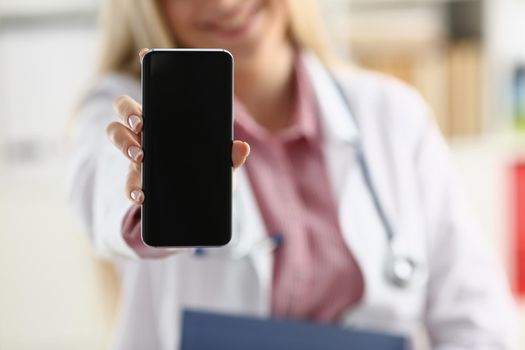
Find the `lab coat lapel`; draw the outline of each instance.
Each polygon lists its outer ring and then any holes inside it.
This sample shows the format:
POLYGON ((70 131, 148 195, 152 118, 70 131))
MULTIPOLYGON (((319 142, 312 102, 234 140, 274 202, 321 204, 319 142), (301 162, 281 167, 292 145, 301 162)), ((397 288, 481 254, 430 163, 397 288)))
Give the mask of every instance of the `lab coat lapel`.
POLYGON ((363 181, 361 171, 356 158, 356 151, 360 143, 360 133, 343 96, 334 83, 333 79, 327 71, 315 57, 305 55, 305 62, 317 97, 321 118, 321 126, 324 138, 323 143, 325 161, 329 177, 338 206, 339 221, 344 239, 361 269, 365 282, 365 294, 362 301, 366 301, 377 297, 372 295, 383 282, 378 271, 382 271, 383 258, 386 254, 386 235, 375 210, 370 196, 363 181), (370 251, 370 247, 375 247, 372 255, 370 251))

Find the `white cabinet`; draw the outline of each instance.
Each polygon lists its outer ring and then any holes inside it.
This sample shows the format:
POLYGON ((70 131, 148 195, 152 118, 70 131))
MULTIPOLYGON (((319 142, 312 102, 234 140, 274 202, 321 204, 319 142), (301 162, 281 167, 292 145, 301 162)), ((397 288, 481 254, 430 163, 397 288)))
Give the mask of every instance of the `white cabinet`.
MULTIPOLYGON (((67 121, 72 117, 74 105, 92 74, 96 55, 96 11, 81 8, 63 10, 66 12, 41 12, 34 9, 30 11, 23 10, 25 3, 28 7, 33 1, 17 1, 17 5, 8 11, 0 14, 0 125, 0 178, 15 177, 24 172, 40 176, 61 161, 67 121), (15 14, 14 8, 21 10, 15 14)), ((58 6, 61 1, 50 1, 49 3, 58 6)), ((0 7, 7 5, 2 1, 0 7)), ((9 0, 6 3, 16 3, 9 0)), ((85 0, 77 3, 87 3, 85 0)))

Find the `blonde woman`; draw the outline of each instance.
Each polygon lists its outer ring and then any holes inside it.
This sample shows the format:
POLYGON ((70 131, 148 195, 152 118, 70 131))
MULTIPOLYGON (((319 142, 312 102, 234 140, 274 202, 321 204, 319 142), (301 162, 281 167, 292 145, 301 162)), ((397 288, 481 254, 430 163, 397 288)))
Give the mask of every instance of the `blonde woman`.
POLYGON ((403 335, 414 341, 424 332, 434 349, 508 349, 513 327, 512 304, 500 266, 480 241, 478 226, 471 220, 451 173, 446 147, 424 102, 413 90, 394 80, 357 70, 339 70, 330 66, 318 27, 318 20, 313 0, 114 0, 106 2, 99 81, 84 99, 78 119, 72 171, 72 201, 80 211, 98 255, 113 260, 122 273, 122 304, 116 349, 177 349, 180 338, 180 316, 183 309, 194 308, 227 313, 298 319, 403 335), (144 199, 140 179, 142 114, 141 116, 138 51, 145 47, 223 47, 235 56, 235 138, 231 156, 236 170, 237 188, 234 194, 234 240, 225 247, 208 251, 203 255, 187 251, 152 249, 141 243, 139 206, 144 199), (263 247, 274 237, 282 237, 274 251, 263 247), (391 260, 394 250, 399 261, 391 260))

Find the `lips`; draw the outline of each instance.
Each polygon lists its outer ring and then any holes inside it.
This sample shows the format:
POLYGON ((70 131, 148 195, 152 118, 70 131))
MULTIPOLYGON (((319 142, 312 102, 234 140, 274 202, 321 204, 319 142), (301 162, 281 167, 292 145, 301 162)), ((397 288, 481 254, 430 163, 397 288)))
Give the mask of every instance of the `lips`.
POLYGON ((249 2, 245 5, 242 5, 220 16, 207 20, 202 23, 202 28, 215 33, 221 36, 229 37, 233 37, 241 35, 249 29, 255 18, 261 8, 260 2, 249 2))

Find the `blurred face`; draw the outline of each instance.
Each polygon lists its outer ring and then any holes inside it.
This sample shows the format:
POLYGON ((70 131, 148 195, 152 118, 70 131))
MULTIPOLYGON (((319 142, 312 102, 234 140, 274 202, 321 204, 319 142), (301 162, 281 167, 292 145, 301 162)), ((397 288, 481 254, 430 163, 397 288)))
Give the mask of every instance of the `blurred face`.
POLYGON ((242 60, 254 59, 264 46, 274 48, 279 47, 282 42, 286 40, 286 31, 288 16, 286 5, 286 0, 163 0, 168 24, 178 44, 183 47, 226 48, 234 54, 238 63, 242 60))

